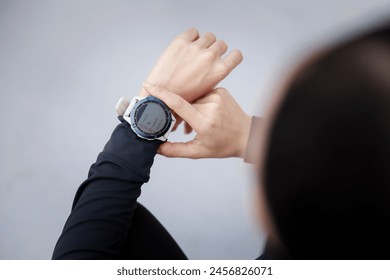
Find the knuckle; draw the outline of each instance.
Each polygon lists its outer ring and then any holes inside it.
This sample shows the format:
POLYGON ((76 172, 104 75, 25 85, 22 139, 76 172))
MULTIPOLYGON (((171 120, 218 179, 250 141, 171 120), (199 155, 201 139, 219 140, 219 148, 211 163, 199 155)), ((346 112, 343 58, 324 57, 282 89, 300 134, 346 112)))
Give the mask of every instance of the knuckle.
POLYGON ((223 60, 215 66, 215 70, 218 76, 219 75, 223 76, 226 75, 229 71, 230 67, 229 66, 226 62, 226 61, 223 60))
POLYGON ((182 37, 177 37, 173 40, 172 45, 175 47, 179 49, 184 47, 189 43, 182 37))
POLYGON ((193 43, 189 45, 187 51, 191 53, 191 52, 194 53, 198 53, 202 48, 199 44, 193 43))
POLYGON ((218 109, 218 106, 219 102, 220 104, 221 98, 220 92, 216 91, 210 96, 211 98, 209 99, 213 102, 210 105, 213 111, 214 111, 218 109))
POLYGON ((203 131, 205 132, 209 132, 213 130, 218 126, 216 121, 213 119, 209 119, 203 126, 203 131))
POLYGON ((216 38, 215 34, 211 32, 207 32, 203 35, 206 37, 210 37, 208 38, 215 39, 216 38))
POLYGON ((222 103, 223 99, 224 91, 223 89, 216 88, 209 97, 211 102, 210 102, 209 106, 211 106, 211 109, 214 111, 218 109, 219 109, 219 104, 222 103))
POLYGON ((227 90, 226 89, 222 87, 219 87, 214 90, 216 94, 217 93, 219 95, 221 95, 226 94, 227 90))
POLYGON ((202 153, 199 148, 199 147, 196 149, 194 149, 190 150, 188 156, 193 159, 198 159, 202 158, 202 153))
POLYGON ((227 47, 228 47, 226 42, 223 40, 219 40, 220 45, 225 49, 227 49, 227 47))
POLYGON ((194 159, 200 159, 201 158, 201 154, 199 152, 195 152, 191 154, 191 158, 194 159))
POLYGON ((215 111, 219 112, 223 110, 223 97, 222 99, 221 95, 218 95, 215 102, 215 111))
POLYGON ((170 98, 171 107, 175 109, 176 110, 183 108, 184 104, 183 99, 181 98, 177 95, 173 94, 170 98))
POLYGON ((219 58, 219 56, 216 52, 209 49, 207 49, 204 51, 203 58, 207 61, 212 62, 219 58))
POLYGON ((166 147, 166 148, 164 152, 164 156, 168 157, 169 158, 173 158, 174 156, 174 151, 172 147, 173 146, 170 146, 166 147))
POLYGON ((199 35, 199 33, 197 29, 195 28, 191 28, 187 30, 186 33, 190 33, 191 35, 191 33, 195 35, 199 35))

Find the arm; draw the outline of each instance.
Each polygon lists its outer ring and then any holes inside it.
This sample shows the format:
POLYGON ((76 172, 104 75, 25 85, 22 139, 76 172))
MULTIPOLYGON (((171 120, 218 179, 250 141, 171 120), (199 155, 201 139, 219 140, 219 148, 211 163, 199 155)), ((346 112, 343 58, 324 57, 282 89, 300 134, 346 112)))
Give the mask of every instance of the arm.
POLYGON ((127 122, 121 122, 114 131, 110 139, 90 169, 87 180, 83 182, 76 194, 73 204, 72 211, 67 221, 53 253, 53 259, 118 259, 127 236, 128 231, 131 225, 131 218, 136 206, 136 201, 140 194, 142 184, 148 181, 151 167, 160 141, 149 141, 138 138, 132 131, 127 122))
MULTIPOLYGON (((70 215, 55 248, 53 255, 53 259, 118 259, 131 225, 133 212, 136 206, 136 201, 141 192, 141 186, 148 181, 151 167, 158 148, 162 142, 143 140, 137 137, 126 122, 121 122, 114 131, 110 139, 90 169, 87 180, 82 184, 77 192, 70 215)), ((206 90, 216 84, 241 62, 242 57, 240 52, 235 51, 224 59, 220 59, 227 47, 222 41, 216 41, 215 36, 210 33, 200 36, 195 29, 191 29, 176 37, 157 62, 147 80, 156 84, 180 90, 180 94, 188 100, 194 100, 202 96, 206 90)), ((140 96, 147 95, 142 89, 140 96)))
POLYGON ((252 119, 250 129, 249 136, 246 147, 244 159, 245 162, 253 164, 258 163, 260 152, 260 148, 261 146, 259 141, 262 131, 262 124, 261 126, 262 121, 260 117, 253 116, 252 119))

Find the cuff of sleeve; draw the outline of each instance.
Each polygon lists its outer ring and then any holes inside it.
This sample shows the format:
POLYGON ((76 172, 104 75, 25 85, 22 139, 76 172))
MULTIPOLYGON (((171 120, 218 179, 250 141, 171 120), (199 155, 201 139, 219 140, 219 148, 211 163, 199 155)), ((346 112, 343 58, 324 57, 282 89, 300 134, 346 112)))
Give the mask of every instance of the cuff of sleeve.
POLYGON ((250 131, 244 159, 244 162, 248 163, 255 164, 258 162, 260 156, 259 151, 260 153, 260 144, 261 122, 261 118, 253 116, 252 119, 250 131))
POLYGON ((115 162, 115 164, 128 173, 134 172, 138 174, 139 176, 144 178, 143 181, 145 182, 149 179, 150 169, 154 160, 154 158, 161 143, 161 141, 151 141, 139 138, 132 130, 127 122, 121 117, 119 117, 120 123, 113 132, 110 139, 105 146, 103 150, 99 155, 98 162, 100 157, 105 163, 107 156, 115 162))

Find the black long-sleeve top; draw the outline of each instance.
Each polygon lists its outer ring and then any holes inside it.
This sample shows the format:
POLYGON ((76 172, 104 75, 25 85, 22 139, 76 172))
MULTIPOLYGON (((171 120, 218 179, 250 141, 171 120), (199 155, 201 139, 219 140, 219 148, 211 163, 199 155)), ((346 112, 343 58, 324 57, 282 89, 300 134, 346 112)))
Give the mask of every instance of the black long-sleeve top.
MULTIPOLYGON (((98 156, 96 161, 90 168, 87 180, 82 183, 77 192, 73 203, 72 210, 54 250, 53 259, 118 259, 129 232, 137 200, 141 193, 141 186, 148 181, 151 167, 158 148, 161 143, 160 141, 150 141, 139 138, 131 129, 129 124, 120 117, 121 122, 113 132, 110 139, 102 151, 98 156)), ((259 118, 253 118, 248 147, 253 146, 259 127, 259 118)), ((246 156, 245 160, 251 162, 250 158, 246 156)), ((247 151, 247 156, 253 153, 247 151)))
POLYGON ((118 259, 131 224, 133 212, 136 206, 136 202, 141 193, 141 186, 149 180, 150 169, 161 141, 149 141, 137 137, 130 127, 128 123, 121 119, 122 123, 117 126, 108 142, 94 164, 90 168, 87 180, 82 183, 77 192, 73 203, 72 210, 54 250, 53 259, 118 259))

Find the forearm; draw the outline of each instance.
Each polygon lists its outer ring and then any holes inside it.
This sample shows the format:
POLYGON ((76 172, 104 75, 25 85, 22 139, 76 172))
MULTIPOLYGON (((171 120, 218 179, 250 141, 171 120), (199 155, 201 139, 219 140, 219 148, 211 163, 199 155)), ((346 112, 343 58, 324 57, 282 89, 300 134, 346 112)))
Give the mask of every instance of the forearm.
POLYGON ((127 122, 123 122, 117 126, 104 149, 99 155, 96 162, 91 167, 87 179, 79 188, 75 197, 71 213, 66 223, 53 254, 53 259, 115 259, 119 257, 122 246, 126 239, 131 223, 133 212, 136 206, 136 201, 140 194, 142 184, 148 181, 151 167, 157 150, 160 145, 160 141, 149 141, 138 138, 131 130, 127 122))
POLYGON ((253 116, 252 118, 249 135, 248 140, 246 144, 245 151, 244 161, 248 163, 252 163, 253 164, 258 162, 260 155, 260 149, 261 122, 262 121, 260 117, 253 116))
MULTIPOLYGON (((80 187, 76 195, 71 212, 54 252, 53 258, 96 259, 114 259, 118 257, 131 225, 131 219, 142 184, 148 181, 150 169, 157 150, 161 142, 142 140, 133 133, 127 123, 122 123, 115 130, 110 140, 91 168, 87 179, 80 187)), ((226 56, 227 45, 209 32, 200 37, 197 30, 190 29, 175 38, 153 68, 146 80, 150 83, 168 88, 175 91, 187 100, 197 100, 209 92, 242 61, 242 53, 236 49, 226 56)), ((141 91, 140 96, 146 96, 148 93, 141 91)))

